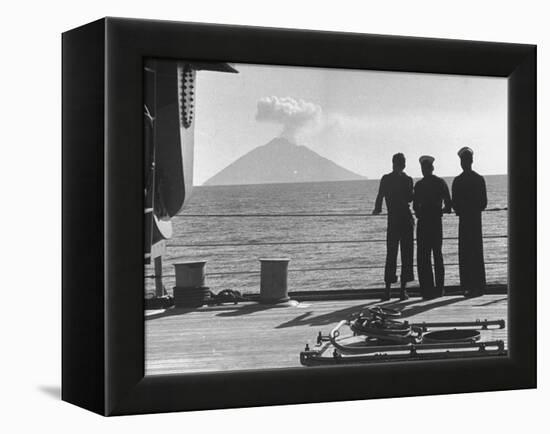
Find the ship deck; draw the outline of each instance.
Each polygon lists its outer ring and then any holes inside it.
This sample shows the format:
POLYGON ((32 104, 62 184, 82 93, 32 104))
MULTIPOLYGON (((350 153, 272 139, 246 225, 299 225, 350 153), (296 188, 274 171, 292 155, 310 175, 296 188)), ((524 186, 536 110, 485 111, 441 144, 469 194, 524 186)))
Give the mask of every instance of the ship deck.
MULTIPOLYGON (((415 296, 406 301, 381 302, 377 300, 331 300, 303 301, 294 306, 286 307, 276 307, 250 302, 203 307, 196 309, 169 309, 165 311, 147 311, 145 325, 146 350, 145 359, 145 375, 154 375, 220 371, 301 367, 299 355, 307 343, 313 348, 319 331, 327 333, 343 319, 368 306, 385 306, 402 310, 402 318, 412 322, 466 321, 507 319, 508 298, 505 293, 485 295, 477 298, 466 299, 461 296, 449 296, 427 301, 415 296)), ((483 340, 503 340, 507 348, 507 328, 500 330, 483 331, 483 340)))

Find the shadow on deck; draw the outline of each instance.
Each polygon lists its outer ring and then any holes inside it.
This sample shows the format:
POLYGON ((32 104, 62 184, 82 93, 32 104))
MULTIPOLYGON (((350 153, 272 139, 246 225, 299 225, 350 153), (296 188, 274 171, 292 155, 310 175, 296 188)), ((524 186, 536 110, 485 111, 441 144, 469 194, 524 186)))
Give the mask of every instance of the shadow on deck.
MULTIPOLYGON (((419 288, 415 287, 407 289, 411 298, 407 301, 396 301, 380 302, 380 298, 383 294, 384 289, 364 290, 353 289, 345 290, 301 291, 288 293, 291 298, 300 302, 302 307, 306 306, 307 302, 320 301, 339 301, 350 300, 365 301, 364 304, 334 312, 334 316, 340 318, 345 317, 349 314, 375 304, 402 310, 409 306, 416 305, 413 309, 407 309, 407 314, 403 318, 458 301, 462 292, 459 286, 449 286, 445 288, 446 297, 431 300, 427 302, 420 298, 419 288), (458 298, 450 298, 457 295, 458 298), (351 310, 348 314, 347 310, 351 310)), ((149 320, 170 316, 187 314, 193 312, 200 312, 206 310, 210 312, 220 312, 215 315, 222 317, 235 317, 248 315, 280 307, 276 305, 269 305, 257 303, 231 304, 211 305, 207 307, 193 308, 171 308, 155 313, 148 313, 144 319, 149 320)), ((488 304, 497 303, 507 300, 507 285, 497 284, 487 285, 486 295, 503 295, 503 298, 489 301, 488 304)), ((332 318, 315 319, 319 322, 312 322, 314 318, 304 319, 309 317, 310 313, 305 313, 296 318, 299 324, 323 325, 331 322, 332 318)), ((244 294, 250 302, 259 302, 259 294, 244 294)), ((285 323, 277 328, 289 327, 293 325, 285 323)))
MULTIPOLYGON (((301 367, 299 355, 305 344, 314 345, 319 332, 327 333, 339 322, 369 306, 385 306, 402 310, 402 318, 422 322, 494 320, 507 318, 507 296, 493 294, 470 300, 461 296, 450 296, 429 300, 414 297, 406 301, 381 302, 377 299, 306 301, 285 308, 248 302, 190 309, 170 309, 148 319, 145 330, 146 352, 146 375, 168 374, 194 372, 229 371, 247 369, 301 367)), ((484 331, 484 340, 502 340, 507 343, 507 328, 484 331)))
POLYGON ((415 300, 411 299, 406 301, 388 302, 381 303, 376 301, 353 306, 327 313, 318 316, 314 316, 312 311, 307 312, 295 318, 276 327, 277 329, 291 327, 307 325, 314 326, 321 326, 336 323, 347 318, 354 313, 358 312, 370 306, 376 305, 384 307, 388 307, 402 311, 402 318, 406 318, 420 314, 428 311, 465 300, 460 297, 441 297, 443 298, 426 301, 420 298, 415 300))

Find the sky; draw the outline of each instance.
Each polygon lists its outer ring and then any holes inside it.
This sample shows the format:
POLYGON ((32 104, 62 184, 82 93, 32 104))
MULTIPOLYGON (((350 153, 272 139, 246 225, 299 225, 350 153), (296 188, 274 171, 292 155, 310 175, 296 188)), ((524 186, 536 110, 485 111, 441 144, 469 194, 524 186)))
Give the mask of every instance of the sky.
POLYGON ((299 145, 304 145, 347 169, 374 180, 391 171, 391 156, 400 151, 408 158, 406 172, 413 177, 421 177, 418 158, 424 154, 435 156, 435 174, 442 176, 455 176, 461 171, 456 151, 465 145, 474 149, 474 169, 483 175, 507 173, 507 78, 501 78, 338 69, 234 64, 238 74, 203 71, 197 73, 196 103, 194 184, 199 185, 246 153, 278 136, 285 136, 299 145))

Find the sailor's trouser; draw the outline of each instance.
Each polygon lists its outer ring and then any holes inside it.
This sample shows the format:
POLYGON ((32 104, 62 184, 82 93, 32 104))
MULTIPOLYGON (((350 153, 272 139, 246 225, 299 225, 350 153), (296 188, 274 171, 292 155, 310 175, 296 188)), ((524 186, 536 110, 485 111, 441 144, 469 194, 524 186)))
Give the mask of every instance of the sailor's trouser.
POLYGON ((442 251, 442 221, 441 216, 435 216, 431 218, 424 218, 418 219, 417 226, 417 262, 419 282, 421 291, 423 297, 439 296, 443 294, 445 272, 442 251), (434 285, 434 274, 432 268, 432 254, 434 259, 435 279, 434 285))
POLYGON ((482 223, 482 219, 481 212, 469 212, 459 216, 459 248, 460 282, 463 290, 479 294, 483 294, 486 286, 486 277, 483 250, 482 223))
POLYGON ((414 221, 410 213, 405 213, 402 215, 388 215, 387 240, 387 251, 385 269, 385 277, 384 279, 386 283, 393 283, 397 282, 397 276, 396 274, 398 249, 400 248, 401 254, 401 282, 409 282, 414 280, 413 262, 414 242, 414 221))

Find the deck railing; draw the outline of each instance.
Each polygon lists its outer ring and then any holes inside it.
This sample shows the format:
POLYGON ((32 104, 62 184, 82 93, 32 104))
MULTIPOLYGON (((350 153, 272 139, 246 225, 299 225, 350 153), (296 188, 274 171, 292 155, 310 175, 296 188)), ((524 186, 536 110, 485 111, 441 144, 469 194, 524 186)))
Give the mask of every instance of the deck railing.
MULTIPOLYGON (((385 237, 375 239, 337 240, 293 241, 240 242, 220 243, 182 243, 174 241, 167 243, 167 248, 189 248, 240 247, 294 245, 344 244, 386 243, 385 237)), ((249 213, 245 214, 183 214, 175 216, 175 218, 328 218, 340 217, 345 218, 353 217, 376 218, 385 216, 388 214, 344 213, 249 213)), ((375 264, 375 265, 340 267, 289 268, 288 273, 294 273, 332 271, 347 271, 367 269, 383 269, 385 264, 375 264)), ((260 269, 243 271, 223 270, 212 272, 207 272, 205 276, 244 275, 260 275, 260 269)), ((505 239, 509 237, 506 233, 496 235, 485 235, 482 239, 505 239)), ((508 207, 493 207, 483 212, 498 212, 507 211, 508 207)), ((505 265, 508 261, 485 261, 485 265, 505 265)), ((182 259, 188 255, 170 257, 171 261, 182 259)), ((455 237, 443 237, 443 240, 459 240, 455 237)), ((163 277, 173 278, 176 274, 164 274, 163 277)), ((458 263, 445 263, 445 266, 458 266, 458 263)), ((153 274, 149 274, 144 277, 150 279, 157 277, 153 274)))
MULTIPOLYGON (((203 218, 253 218, 260 217, 265 218, 306 217, 364 217, 377 218, 387 216, 387 213, 374 214, 370 213, 250 213, 240 214, 236 213, 232 214, 215 214, 211 213, 199 214, 188 214, 185 213, 174 216, 174 218, 198 217, 203 218)), ((508 207, 491 207, 483 211, 486 212, 494 212, 507 211, 508 207)))

